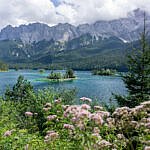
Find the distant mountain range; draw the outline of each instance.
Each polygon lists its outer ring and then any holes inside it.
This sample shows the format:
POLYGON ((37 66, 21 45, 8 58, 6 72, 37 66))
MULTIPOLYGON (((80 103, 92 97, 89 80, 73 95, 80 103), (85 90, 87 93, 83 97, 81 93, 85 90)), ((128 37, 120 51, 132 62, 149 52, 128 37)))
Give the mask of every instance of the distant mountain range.
MULTIPOLYGON (((130 44, 129 43, 139 40, 139 35, 143 30, 143 17, 144 11, 137 9, 132 12, 128 13, 127 18, 123 18, 115 20, 109 21, 98 21, 93 24, 86 24, 80 25, 76 27, 68 23, 62 24, 61 23, 55 26, 51 27, 45 24, 39 23, 35 23, 27 25, 21 25, 18 27, 13 27, 9 25, 0 31, 0 59, 9 63, 16 64, 35 64, 39 63, 40 64, 57 66, 66 67, 71 67, 76 69, 80 69, 84 68, 91 69, 98 67, 116 67, 124 66, 126 58, 125 57, 130 44)), ((147 27, 148 31, 150 28, 150 15, 146 14, 147 27)))

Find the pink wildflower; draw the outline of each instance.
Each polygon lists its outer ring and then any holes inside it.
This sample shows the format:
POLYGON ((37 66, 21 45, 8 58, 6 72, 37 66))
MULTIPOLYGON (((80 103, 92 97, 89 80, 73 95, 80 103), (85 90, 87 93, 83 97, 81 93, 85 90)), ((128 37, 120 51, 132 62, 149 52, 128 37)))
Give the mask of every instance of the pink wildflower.
POLYGON ((57 99, 53 101, 57 104, 60 104, 61 103, 61 99, 57 99))
POLYGON ((46 102, 45 107, 51 107, 52 106, 51 103, 47 103, 46 102))
POLYGON ((12 133, 12 131, 9 131, 9 130, 5 132, 4 135, 5 136, 10 136, 12 133))
POLYGON ((146 102, 142 102, 141 105, 150 105, 150 101, 144 101, 146 102))
POLYGON ((102 147, 108 147, 112 145, 111 143, 105 140, 101 140, 98 144, 99 145, 102 147))
POLYGON ((125 139, 124 135, 122 134, 117 134, 117 138, 120 140, 125 139))
POLYGON ((64 124, 64 128, 72 130, 74 130, 74 126, 69 124, 64 124))
POLYGON ((85 97, 81 97, 80 100, 90 102, 92 102, 92 99, 85 97))
POLYGON ((97 111, 97 114, 101 115, 103 117, 109 117, 110 115, 110 113, 105 111, 97 111))
POLYGON ((150 122, 148 123, 146 123, 145 125, 149 130, 150 128, 150 122))
POLYGON ((74 116, 71 120, 72 122, 76 122, 78 119, 75 117, 74 116))
POLYGON ((68 116, 68 115, 65 111, 64 113, 64 117, 67 118, 68 116))
POLYGON ((93 121, 98 125, 102 125, 104 121, 103 120, 101 116, 102 115, 96 114, 92 114, 91 116, 91 120, 95 120, 93 121))
POLYGON ((43 108, 44 111, 46 111, 50 110, 50 107, 46 108, 43 108))
POLYGON ((98 127, 94 127, 93 132, 94 133, 100 134, 99 133, 100 131, 98 127))
POLYGON ((150 146, 145 146, 144 150, 150 150, 150 146))
POLYGON ((103 110, 103 107, 99 106, 94 106, 94 109, 97 110, 103 110))
POLYGON ((144 109, 144 105, 140 105, 138 106, 137 106, 133 109, 136 109, 134 110, 138 112, 143 110, 144 109))
POLYGON ((68 107, 65 111, 64 113, 64 117, 69 117, 67 116, 73 115, 74 116, 77 111, 79 106, 73 105, 69 106, 68 107))
POLYGON ((86 118, 84 117, 88 118, 90 116, 90 112, 87 110, 82 109, 78 114, 78 117, 81 118, 86 118))
POLYGON ((58 133, 57 133, 54 131, 48 131, 46 136, 45 137, 45 142, 48 142, 50 140, 56 140, 54 139, 58 138, 58 133))
POLYGON ((84 122, 82 121, 80 121, 75 125, 81 130, 85 129, 84 122))
POLYGON ((82 104, 81 107, 83 109, 85 109, 88 110, 92 108, 90 106, 86 104, 82 104))
POLYGON ((49 121, 53 120, 57 118, 57 115, 49 115, 47 118, 48 122, 49 121))
POLYGON ((106 119, 107 123, 110 128, 113 127, 114 127, 115 123, 115 119, 110 117, 106 119))
POLYGON ((25 112, 25 115, 28 116, 33 116, 33 113, 31 112, 25 112))
POLYGON ((62 108, 65 110, 70 106, 68 105, 62 105, 62 108))
POLYGON ((147 117, 147 122, 150 123, 150 116, 148 119, 147 117))

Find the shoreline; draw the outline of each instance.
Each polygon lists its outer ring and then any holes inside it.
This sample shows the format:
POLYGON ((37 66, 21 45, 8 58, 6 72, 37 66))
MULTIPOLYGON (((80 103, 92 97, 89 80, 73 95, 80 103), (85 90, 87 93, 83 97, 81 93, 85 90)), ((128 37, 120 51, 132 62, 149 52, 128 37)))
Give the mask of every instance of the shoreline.
POLYGON ((4 71, 0 70, 0 72, 9 72, 9 69, 8 71, 4 71))

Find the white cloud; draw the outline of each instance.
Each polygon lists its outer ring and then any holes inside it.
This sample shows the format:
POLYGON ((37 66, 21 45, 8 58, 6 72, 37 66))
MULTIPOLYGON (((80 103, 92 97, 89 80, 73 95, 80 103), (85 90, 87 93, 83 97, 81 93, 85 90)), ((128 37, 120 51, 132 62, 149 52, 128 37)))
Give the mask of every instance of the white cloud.
POLYGON ((0 28, 5 26, 9 24, 17 26, 15 25, 17 25, 35 22, 43 22, 49 24, 57 23, 57 20, 56 9, 52 2, 48 0, 11 0, 0 0, 0 28))
POLYGON ((148 0, 59 0, 59 5, 55 6, 51 0, 0 0, 0 29, 9 24, 14 25, 12 26, 17 26, 21 24, 24 24, 36 22, 42 22, 47 24, 52 25, 59 23, 63 23, 67 22, 76 25, 84 23, 92 23, 98 20, 107 20, 116 19, 122 17, 126 17, 127 12, 131 11, 137 8, 141 8, 146 10, 149 11, 150 5, 150 1, 148 0))

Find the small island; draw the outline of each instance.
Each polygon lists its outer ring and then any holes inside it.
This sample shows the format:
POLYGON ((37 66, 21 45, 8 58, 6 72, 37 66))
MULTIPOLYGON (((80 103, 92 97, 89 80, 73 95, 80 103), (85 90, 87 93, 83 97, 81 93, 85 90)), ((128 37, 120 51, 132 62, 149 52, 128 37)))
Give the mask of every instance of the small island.
POLYGON ((48 75, 50 76, 47 76, 47 79, 50 81, 55 81, 53 82, 57 81, 55 82, 62 81, 69 81, 77 78, 76 77, 74 74, 74 71, 72 69, 68 69, 68 71, 67 69, 64 75, 59 72, 55 72, 51 71, 52 72, 48 75))
POLYGON ((39 69, 39 73, 41 73, 41 74, 45 72, 45 70, 43 69, 39 69))
POLYGON ((0 61, 0 72, 7 72, 9 70, 8 65, 0 61))
POLYGON ((92 75, 98 75, 107 76, 111 76, 116 74, 116 70, 110 69, 102 69, 98 70, 94 70, 92 71, 92 75))

